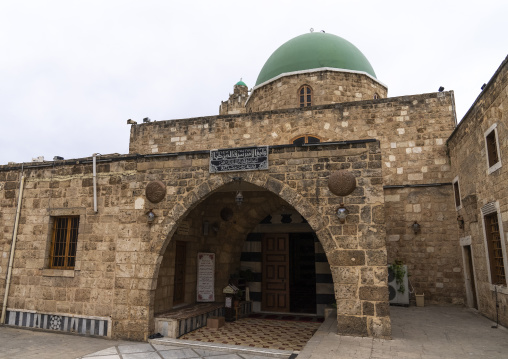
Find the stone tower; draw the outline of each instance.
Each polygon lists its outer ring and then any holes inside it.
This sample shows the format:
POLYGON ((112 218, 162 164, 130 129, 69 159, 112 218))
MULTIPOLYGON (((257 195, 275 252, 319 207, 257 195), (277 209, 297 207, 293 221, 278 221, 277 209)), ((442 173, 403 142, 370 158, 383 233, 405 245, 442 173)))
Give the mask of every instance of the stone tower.
POLYGON ((219 110, 219 115, 235 114, 246 113, 245 103, 248 97, 248 88, 246 84, 240 79, 234 86, 234 93, 229 95, 229 99, 226 101, 222 101, 219 110))

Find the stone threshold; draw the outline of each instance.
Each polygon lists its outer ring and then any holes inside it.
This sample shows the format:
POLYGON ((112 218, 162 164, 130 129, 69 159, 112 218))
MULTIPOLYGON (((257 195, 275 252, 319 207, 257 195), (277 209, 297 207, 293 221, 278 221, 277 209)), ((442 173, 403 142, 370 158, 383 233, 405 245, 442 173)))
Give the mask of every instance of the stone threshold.
POLYGON ((286 359, 290 358, 294 354, 298 354, 298 351, 289 351, 274 349, 239 346, 235 345, 214 343, 207 343, 196 341, 184 340, 169 338, 161 338, 159 339, 150 339, 148 342, 152 344, 165 345, 169 345, 194 348, 198 349, 220 351, 226 351, 232 353, 246 354, 277 358, 286 359))

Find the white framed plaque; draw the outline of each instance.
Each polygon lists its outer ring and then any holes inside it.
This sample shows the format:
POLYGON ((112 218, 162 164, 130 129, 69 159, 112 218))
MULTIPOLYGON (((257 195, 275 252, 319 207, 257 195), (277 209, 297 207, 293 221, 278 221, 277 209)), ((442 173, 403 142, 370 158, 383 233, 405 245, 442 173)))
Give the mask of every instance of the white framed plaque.
POLYGON ((215 253, 198 253, 197 267, 197 302, 215 302, 214 289, 215 263, 215 253))

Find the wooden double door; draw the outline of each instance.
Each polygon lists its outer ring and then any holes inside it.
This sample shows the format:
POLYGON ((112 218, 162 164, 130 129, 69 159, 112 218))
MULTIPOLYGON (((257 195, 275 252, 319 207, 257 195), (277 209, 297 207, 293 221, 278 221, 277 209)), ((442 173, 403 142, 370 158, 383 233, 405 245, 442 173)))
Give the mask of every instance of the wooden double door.
POLYGON ((262 310, 274 312, 290 312, 290 297, 289 262, 290 264, 289 238, 289 234, 267 234, 263 236, 262 247, 262 261, 263 265, 262 272, 262 310))

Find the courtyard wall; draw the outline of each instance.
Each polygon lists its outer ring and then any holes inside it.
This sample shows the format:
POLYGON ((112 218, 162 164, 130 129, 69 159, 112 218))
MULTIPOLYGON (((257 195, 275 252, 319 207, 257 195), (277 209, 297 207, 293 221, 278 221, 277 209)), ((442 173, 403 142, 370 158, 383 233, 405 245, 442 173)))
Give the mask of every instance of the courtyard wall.
POLYGON ((498 292, 499 316, 501 324, 508 325, 508 292, 505 279, 504 283, 496 285, 492 277, 492 269, 490 265, 493 259, 488 255, 486 232, 489 226, 484 219, 485 214, 495 213, 498 219, 501 253, 503 257, 505 277, 508 270, 508 259, 507 255, 508 239, 507 235, 508 225, 508 169, 506 163, 508 156, 508 58, 506 58, 465 116, 448 141, 452 168, 459 193, 459 199, 456 213, 465 223, 460 231, 460 243, 466 260, 466 250, 472 251, 472 272, 466 274, 466 283, 468 287, 468 303, 470 307, 477 306, 479 310, 491 319, 496 320, 496 291, 498 292), (495 135, 499 162, 493 166, 489 165, 487 138, 489 134, 495 135))

